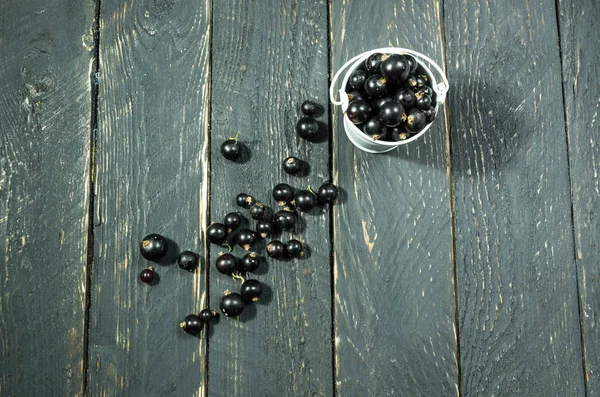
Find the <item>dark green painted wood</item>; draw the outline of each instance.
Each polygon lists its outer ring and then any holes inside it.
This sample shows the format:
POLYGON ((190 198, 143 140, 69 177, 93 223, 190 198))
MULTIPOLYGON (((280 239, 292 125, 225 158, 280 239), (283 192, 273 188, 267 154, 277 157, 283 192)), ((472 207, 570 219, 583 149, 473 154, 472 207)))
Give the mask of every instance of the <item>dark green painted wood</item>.
POLYGON ((568 172, 556 15, 553 1, 529 1, 505 3, 447 0, 445 4, 448 74, 454 88, 449 95, 453 174, 462 390, 464 396, 485 395, 511 396, 515 395, 572 396, 583 394, 583 381, 568 172))
MULTIPOLYGON (((334 178, 345 191, 345 200, 334 208, 336 372, 337 391, 340 395, 373 396, 387 395, 434 396, 458 395, 458 377, 453 278, 450 184, 447 160, 448 142, 443 113, 423 138, 387 154, 376 155, 363 152, 353 146, 344 134, 340 108, 336 108, 334 128, 334 178)), ((443 65, 442 17, 438 2, 368 2, 335 0, 331 5, 332 49, 333 73, 347 60, 363 51, 387 46, 406 47, 425 53, 443 65)))
MULTIPOLYGON (((299 104, 308 97, 327 104, 327 6, 325 1, 298 1, 284 2, 270 0, 266 1, 214 1, 213 30, 213 70, 212 79, 213 107, 211 131, 211 220, 220 222, 226 213, 236 209, 234 197, 243 190, 275 209, 275 204, 271 196, 272 187, 279 182, 287 182, 297 187, 318 186, 328 178, 328 142, 312 143, 299 139, 293 130, 299 115, 299 104), (232 163, 220 155, 220 143, 240 130, 241 138, 250 149, 251 157, 246 163, 232 163), (310 162, 310 174, 305 177, 291 177, 283 172, 280 163, 291 154, 310 162)), ((302 232, 282 234, 281 239, 286 241, 293 235, 310 246, 310 258, 285 262, 271 261, 252 276, 267 285, 267 291, 261 302, 249 306, 238 320, 222 316, 209 343, 209 396, 305 396, 332 395, 329 213, 327 208, 308 214, 302 214, 302 232)), ((221 248, 211 247, 210 305, 217 308, 225 290, 239 291, 239 282, 217 272, 213 265, 221 248)), ((244 251, 237 246, 232 253, 241 257, 244 251)), ((265 243, 256 245, 264 256, 265 243)), ((248 210, 239 209, 249 219, 248 210)))
POLYGON ((205 340, 185 335, 178 327, 179 321, 186 315, 202 308, 206 297, 204 266, 191 275, 175 265, 154 266, 161 279, 157 286, 147 286, 139 283, 138 274, 148 264, 139 253, 140 240, 148 233, 157 232, 173 240, 181 250, 190 249, 206 256, 202 233, 206 222, 208 185, 208 149, 210 22, 210 2, 130 1, 103 0, 101 14, 99 120, 97 154, 96 214, 93 293, 91 309, 89 395, 145 395, 176 396, 203 395, 205 391, 205 340))
POLYGON ((91 86, 90 69, 93 52, 92 24, 96 8, 91 1, 73 3, 61 0, 0 3, 0 369, 0 396, 59 395, 81 395, 83 391, 84 343, 89 186, 91 86))
POLYGON ((600 3, 592 0, 582 1, 560 0, 559 16, 563 65, 563 86, 565 98, 567 129, 569 138, 571 189, 572 195, 576 254, 580 299, 580 317, 584 349, 586 390, 588 396, 600 396, 600 333, 599 329, 600 291, 598 284, 600 277, 600 268, 598 258, 600 247, 598 240, 600 232, 600 220, 594 215, 600 212, 600 179, 597 174, 600 167, 600 134, 598 115, 600 105, 598 95, 600 88, 598 77, 600 73, 600 32, 597 27, 597 22, 600 17, 600 3))

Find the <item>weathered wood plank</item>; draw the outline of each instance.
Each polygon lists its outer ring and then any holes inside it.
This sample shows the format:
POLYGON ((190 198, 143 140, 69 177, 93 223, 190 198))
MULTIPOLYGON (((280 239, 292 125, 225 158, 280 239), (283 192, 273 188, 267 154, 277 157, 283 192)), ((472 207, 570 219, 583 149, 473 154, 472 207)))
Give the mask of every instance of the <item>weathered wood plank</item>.
MULTIPOLYGON (((284 2, 270 0, 266 1, 214 1, 213 48, 213 106, 211 140, 211 221, 221 221, 226 213, 237 208, 234 199, 238 192, 247 192, 273 208, 277 208, 270 194, 274 185, 283 181, 301 189, 310 183, 313 187, 328 179, 328 142, 312 143, 299 139, 293 130, 299 115, 299 104, 309 97, 325 105, 327 101, 327 7, 326 1, 298 1, 284 2), (220 155, 220 145, 228 137, 235 135, 238 129, 252 156, 245 164, 229 162, 220 155), (305 177, 291 177, 282 171, 281 162, 291 154, 310 162, 310 174, 305 177)), ((299 396, 332 395, 331 316, 329 214, 326 208, 311 214, 302 214, 302 233, 283 233, 280 238, 286 242, 293 234, 310 247, 310 258, 285 262, 269 260, 268 265, 252 276, 269 287, 261 303, 248 307, 238 320, 222 317, 209 345, 209 396, 299 396)), ((213 263, 222 249, 211 248, 210 288, 211 305, 217 308, 225 290, 239 291, 239 283, 217 272, 213 263)), ((237 246, 232 253, 241 257, 244 252, 237 246)), ((265 244, 261 242, 259 251, 263 256, 265 244)), ((250 221, 248 211, 240 209, 250 221)))
POLYGON ((205 344, 202 340, 185 335, 178 327, 179 319, 202 308, 206 297, 204 266, 191 275, 174 265, 155 267, 161 281, 153 287, 139 283, 138 274, 148 264, 139 253, 139 243, 146 233, 157 232, 173 240, 181 250, 190 249, 206 256, 203 235, 207 216, 208 130, 209 104, 210 2, 130 1, 103 0, 101 9, 99 121, 97 153, 97 185, 93 296, 91 313, 89 395, 203 395, 205 390, 205 344))
MULTIPOLYGON (((453 278, 450 184, 447 161, 448 143, 443 114, 438 115, 438 120, 422 139, 384 155, 367 154, 354 147, 344 134, 340 109, 336 108, 334 128, 334 178, 345 191, 347 198, 334 208, 336 373, 337 390, 340 395, 424 395, 458 395, 458 377, 453 278)), ((436 1, 410 2, 379 1, 375 3, 356 1, 333 1, 331 6, 332 48, 332 67, 334 72, 348 59, 364 51, 385 46, 408 47, 428 55, 443 66, 443 51, 441 11, 436 1)))
POLYGON ((598 255, 600 248, 598 237, 600 233, 600 220, 594 215, 600 212, 600 179, 597 174, 600 167, 600 132, 598 118, 600 84, 598 78, 600 74, 600 33, 597 27, 597 22, 600 18, 600 3, 591 0, 583 1, 559 0, 561 45, 563 64, 563 82, 569 143, 570 169, 577 267, 580 298, 580 318, 582 330, 584 354, 586 389, 588 396, 600 396, 600 322, 600 289, 598 285, 600 270, 598 255))
POLYGON ((480 2, 449 0, 445 2, 448 74, 454 88, 449 95, 453 174, 462 389, 464 395, 517 395, 571 396, 583 394, 583 382, 567 159, 557 28, 554 1, 480 2))
POLYGON ((0 298, 0 395, 81 395, 83 391, 84 365, 84 327, 85 315, 89 185, 91 86, 91 67, 93 55, 93 38, 91 32, 95 11, 93 2, 50 1, 0 2, 0 298))

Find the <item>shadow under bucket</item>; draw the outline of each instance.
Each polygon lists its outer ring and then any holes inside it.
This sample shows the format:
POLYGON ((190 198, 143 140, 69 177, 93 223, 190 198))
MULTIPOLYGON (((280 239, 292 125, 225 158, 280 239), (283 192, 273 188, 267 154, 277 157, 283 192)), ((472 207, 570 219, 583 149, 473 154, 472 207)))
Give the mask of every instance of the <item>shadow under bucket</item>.
POLYGON ((351 122, 346 113, 349 103, 349 99, 345 90, 348 80, 354 71, 360 68, 369 56, 376 53, 389 54, 408 54, 413 56, 416 60, 420 68, 429 77, 430 81, 431 87, 435 94, 435 108, 436 114, 439 114, 439 107, 444 103, 449 86, 447 78, 441 68, 432 60, 426 56, 418 52, 403 48, 390 47, 372 50, 359 54, 344 64, 336 73, 332 80, 329 92, 331 102, 335 105, 341 105, 344 113, 343 120, 344 129, 349 140, 357 147, 365 152, 374 153, 384 153, 415 140, 422 136, 430 127, 435 120, 429 123, 420 131, 406 140, 396 141, 390 141, 374 140, 359 129, 355 124, 351 122), (346 73, 342 81, 339 91, 339 100, 336 100, 334 96, 335 85, 340 76, 347 69, 346 73), (438 83, 436 77, 431 71, 430 66, 434 69, 442 81, 438 83))

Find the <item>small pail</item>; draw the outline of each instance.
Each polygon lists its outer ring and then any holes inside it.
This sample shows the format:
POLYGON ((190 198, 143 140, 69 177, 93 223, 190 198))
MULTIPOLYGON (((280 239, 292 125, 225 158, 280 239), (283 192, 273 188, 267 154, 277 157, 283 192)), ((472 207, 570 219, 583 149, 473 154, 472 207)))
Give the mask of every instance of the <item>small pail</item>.
POLYGON ((426 56, 418 52, 403 48, 390 47, 371 50, 360 54, 351 59, 342 66, 337 72, 332 80, 329 92, 331 102, 335 105, 341 105, 344 113, 343 123, 346 134, 349 140, 357 147, 365 152, 374 153, 382 153, 390 151, 399 146, 414 141, 423 135, 430 127, 433 122, 428 124, 420 131, 415 135, 405 140, 394 142, 375 140, 365 134, 354 124, 349 119, 345 112, 349 104, 349 100, 345 90, 348 80, 352 73, 360 67, 369 56, 375 53, 390 54, 408 54, 413 56, 417 61, 419 65, 426 73, 430 79, 431 87, 435 93, 436 99, 435 104, 436 114, 439 114, 439 107, 444 103, 449 86, 447 78, 441 68, 432 60, 426 56), (347 67, 348 69, 341 84, 339 91, 340 101, 336 100, 334 96, 335 85, 341 74, 347 67), (441 78, 442 82, 438 83, 429 66, 433 68, 441 78))

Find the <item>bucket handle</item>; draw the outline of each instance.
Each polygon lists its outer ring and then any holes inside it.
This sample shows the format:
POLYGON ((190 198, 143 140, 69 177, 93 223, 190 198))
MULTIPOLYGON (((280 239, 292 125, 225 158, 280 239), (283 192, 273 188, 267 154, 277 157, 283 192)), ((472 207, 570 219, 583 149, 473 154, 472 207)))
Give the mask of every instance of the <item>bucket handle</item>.
POLYGON ((339 101, 335 99, 334 94, 335 85, 341 74, 346 68, 355 62, 360 58, 379 52, 384 53, 391 50, 409 54, 430 64, 442 78, 442 82, 438 83, 435 89, 437 96, 437 103, 441 105, 445 100, 446 94, 449 88, 449 83, 443 71, 439 65, 428 57, 418 52, 409 49, 392 47, 388 47, 367 51, 360 54, 347 61, 336 73, 332 79, 329 91, 330 101, 335 105, 341 105, 344 110, 348 105, 348 98, 343 87, 339 91, 340 100, 339 101))

